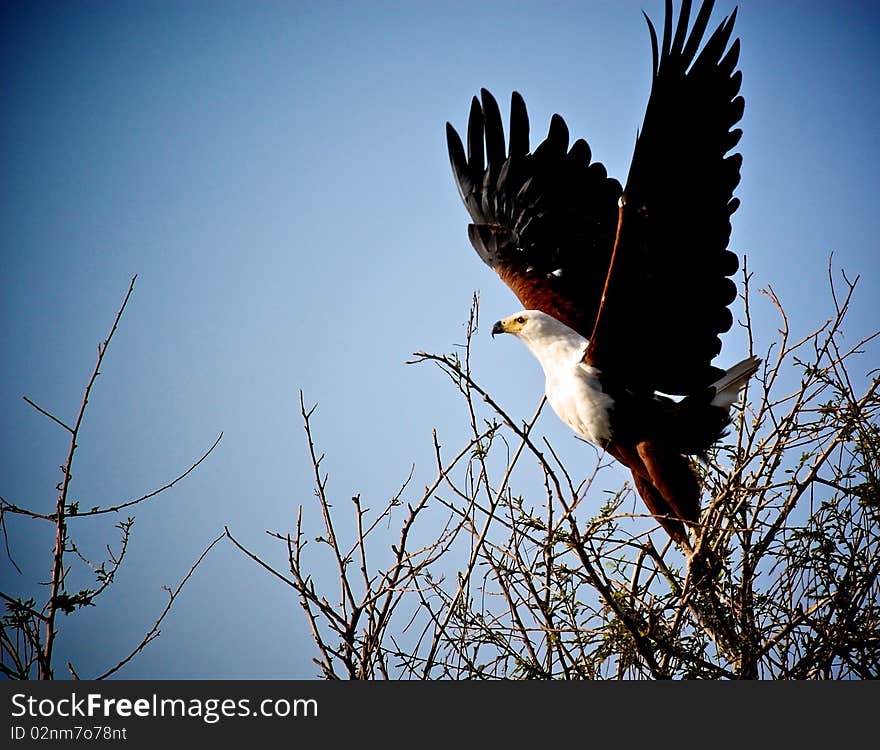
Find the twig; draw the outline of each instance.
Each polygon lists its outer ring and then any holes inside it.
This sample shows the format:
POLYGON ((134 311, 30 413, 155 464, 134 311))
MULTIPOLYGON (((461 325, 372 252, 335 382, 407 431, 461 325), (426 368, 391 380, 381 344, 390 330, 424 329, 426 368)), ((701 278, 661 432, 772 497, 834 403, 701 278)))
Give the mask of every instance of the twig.
POLYGON ((191 473, 208 458, 223 438, 223 432, 221 432, 204 454, 182 473, 162 486, 135 499, 103 508, 96 507, 84 512, 68 513, 69 518, 77 518, 117 512, 124 509, 141 503, 152 498, 173 487, 191 473))
POLYGON ((26 394, 21 397, 30 405, 39 412, 46 416, 72 434, 74 432, 74 428, 72 428, 60 419, 44 409, 31 400, 26 394))
POLYGON ((39 674, 40 679, 49 679, 53 678, 52 661, 53 647, 56 634, 55 620, 61 588, 63 584, 63 561, 67 540, 66 517, 67 499, 72 473, 72 468, 79 430, 83 420, 92 388, 100 372, 100 368, 110 342, 117 329, 119 322, 134 288, 136 276, 131 279, 129 288, 115 318, 109 333, 103 343, 98 345, 98 356, 91 376, 86 386, 80 407, 73 428, 66 428, 72 433, 67 458, 62 468, 63 476, 55 512, 56 535, 50 583, 50 592, 45 630, 44 647, 41 655, 39 674))
POLYGON ((105 679, 115 673, 129 662, 153 640, 160 635, 159 627, 171 609, 173 604, 185 585, 214 546, 227 535, 224 533, 215 538, 204 550, 175 589, 166 588, 168 595, 168 600, 164 608, 155 622, 139 644, 124 658, 95 679, 100 680, 105 679))

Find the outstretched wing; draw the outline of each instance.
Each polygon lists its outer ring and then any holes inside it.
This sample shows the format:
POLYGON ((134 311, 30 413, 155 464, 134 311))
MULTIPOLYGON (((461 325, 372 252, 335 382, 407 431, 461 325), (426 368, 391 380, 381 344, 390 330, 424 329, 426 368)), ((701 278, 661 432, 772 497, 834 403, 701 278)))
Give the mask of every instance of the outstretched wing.
POLYGON ((588 337, 593 327, 611 255, 617 220, 617 203, 622 190, 619 182, 608 177, 602 163, 591 163, 591 150, 584 140, 576 140, 569 149, 569 130, 559 114, 552 117, 547 138, 530 153, 528 116, 522 97, 514 91, 511 100, 509 140, 506 145, 501 115, 495 99, 485 89, 472 101, 467 134, 467 154, 457 131, 447 123, 449 155, 456 183, 473 222, 469 226, 469 238, 481 258, 500 275, 525 308, 543 310, 588 337))
POLYGON ((714 2, 704 2, 689 33, 691 1, 684 0, 673 34, 672 0, 667 0, 662 42, 659 51, 656 31, 647 17, 653 52, 653 81, 642 130, 639 134, 624 193, 619 242, 607 281, 605 300, 590 339, 587 360, 633 387, 684 395, 710 383, 722 373, 710 365, 722 346, 718 335, 730 329, 733 320, 728 307, 736 299, 736 285, 728 278, 738 270, 737 256, 727 250, 731 230, 730 217, 740 203, 732 194, 740 179, 741 155, 726 156, 743 135, 740 129, 732 129, 742 116, 745 101, 738 95, 742 76, 736 69, 739 51, 738 39, 728 47, 736 13, 723 20, 700 49, 714 2))

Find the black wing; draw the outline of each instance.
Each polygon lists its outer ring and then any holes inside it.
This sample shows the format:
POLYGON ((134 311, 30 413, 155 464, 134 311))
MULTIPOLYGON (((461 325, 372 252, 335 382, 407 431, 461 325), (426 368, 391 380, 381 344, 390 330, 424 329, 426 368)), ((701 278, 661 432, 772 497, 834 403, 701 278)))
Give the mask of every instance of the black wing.
POLYGON ((447 123, 449 155, 457 185, 473 221, 469 228, 470 240, 483 260, 497 271, 525 307, 550 313, 591 340, 586 359, 632 389, 686 394, 709 384, 723 372, 710 366, 721 347, 718 335, 732 327, 729 306, 736 297, 736 285, 728 278, 737 271, 737 257, 728 251, 730 216, 739 204, 732 194, 739 180, 740 155, 726 156, 742 135, 732 127, 741 119, 744 103, 738 93, 742 76, 735 70, 739 51, 738 40, 728 46, 736 15, 724 20, 700 49, 714 2, 704 1, 689 34, 691 0, 684 0, 674 31, 672 1, 667 0, 662 47, 649 19, 653 56, 653 81, 643 127, 636 144, 621 211, 617 212, 622 190, 598 162, 590 164, 590 147, 581 139, 568 148, 569 132, 562 118, 554 114, 546 139, 530 154, 528 117, 521 96, 513 93, 508 148, 497 103, 487 91, 473 101, 468 125, 467 152, 454 128, 447 123))
POLYGON ((733 325, 729 306, 736 299, 737 287, 729 278, 738 268, 737 256, 727 250, 731 230, 730 217, 740 203, 732 194, 740 179, 741 155, 727 156, 743 133, 732 129, 742 116, 745 101, 738 95, 742 76, 736 69, 739 51, 738 39, 728 47, 736 12, 722 22, 699 50, 712 9, 712 0, 704 2, 689 34, 690 1, 684 0, 673 35, 671 0, 667 0, 662 42, 659 51, 655 29, 648 18, 653 54, 653 82, 643 126, 638 138, 625 189, 620 237, 606 296, 587 354, 588 360, 634 387, 684 395, 709 384, 722 373, 710 364, 721 348, 720 335, 733 325))
POLYGON ((473 98, 468 125, 467 153, 455 129, 447 122, 447 138, 451 165, 460 194, 474 222, 469 225, 469 238, 481 258, 500 275, 526 309, 538 309, 556 317, 587 337, 592 330, 610 259, 617 220, 617 202, 622 190, 619 182, 608 177, 602 163, 591 163, 591 151, 585 140, 578 140, 569 148, 569 131, 561 116, 553 115, 546 139, 530 153, 528 116, 522 97, 514 91, 511 101, 509 146, 506 142, 499 107, 490 93, 482 89, 481 100, 473 98))

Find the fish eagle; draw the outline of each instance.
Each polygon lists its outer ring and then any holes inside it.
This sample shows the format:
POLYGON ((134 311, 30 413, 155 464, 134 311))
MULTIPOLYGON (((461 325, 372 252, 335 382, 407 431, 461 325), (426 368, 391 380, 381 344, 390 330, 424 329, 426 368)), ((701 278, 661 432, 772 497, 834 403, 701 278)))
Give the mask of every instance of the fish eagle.
POLYGON ((472 221, 467 228, 471 244, 526 308, 494 324, 491 334, 510 333, 521 339, 541 363, 546 377, 546 397, 557 415, 579 435, 606 451, 631 471, 635 487, 651 513, 676 542, 688 550, 687 528, 700 520, 700 486, 689 457, 703 457, 730 424, 729 409, 761 360, 752 356, 724 371, 711 364, 722 348, 719 335, 732 328, 731 304, 736 298, 737 256, 727 249, 731 229, 730 218, 740 203, 732 194, 740 179, 741 155, 730 153, 740 139, 744 100, 740 95, 739 40, 730 41, 737 12, 724 19, 703 43, 714 1, 704 1, 690 29, 691 1, 684 0, 675 24, 671 0, 667 0, 662 41, 646 14, 653 55, 653 79, 643 124, 638 134, 625 187, 609 176, 582 138, 570 144, 568 128, 560 115, 552 116, 547 137, 531 151, 528 114, 520 93, 512 93, 507 140, 497 102, 485 88, 471 103, 465 146, 453 125, 446 123, 448 150, 454 178, 472 221))

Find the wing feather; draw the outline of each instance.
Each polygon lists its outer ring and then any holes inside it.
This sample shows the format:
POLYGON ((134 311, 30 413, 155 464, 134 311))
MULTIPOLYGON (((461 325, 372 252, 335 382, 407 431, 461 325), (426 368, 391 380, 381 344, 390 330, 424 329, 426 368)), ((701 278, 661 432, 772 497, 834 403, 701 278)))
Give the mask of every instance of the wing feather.
MULTIPOLYGON (((503 124, 499 108, 496 101, 487 90, 481 89, 482 107, 485 120, 485 136, 487 160, 490 167, 494 166, 496 174, 500 166, 506 161, 506 153, 503 124)), ((491 171, 486 171, 487 178, 491 171)))
POLYGON ((730 218, 740 204, 732 194, 739 182, 742 158, 731 152, 743 134, 736 126, 745 110, 738 64, 740 45, 733 37, 735 11, 707 36, 714 0, 704 0, 690 25, 692 2, 683 0, 676 20, 671 0, 667 0, 661 39, 646 15, 652 53, 652 87, 624 191, 599 162, 593 162, 590 147, 582 138, 570 143, 570 132, 561 115, 552 116, 546 138, 531 152, 529 118, 522 96, 514 91, 511 97, 507 142, 497 100, 484 88, 471 102, 465 145, 453 126, 447 123, 447 142, 454 179, 472 221, 467 234, 479 257, 497 272, 526 308, 542 309, 591 339, 586 358, 630 388, 686 395, 718 379, 719 371, 710 364, 721 348, 720 335, 733 325, 729 307, 736 297, 737 256, 727 250, 731 229, 730 218))
POLYGON ((616 204, 622 190, 619 182, 609 178, 603 165, 591 162, 591 147, 581 138, 570 144, 570 132, 562 116, 553 114, 546 138, 531 152, 529 141, 530 124, 522 96, 514 91, 510 108, 509 141, 505 148, 502 118, 496 101, 485 88, 472 103, 467 132, 467 155, 456 130, 447 123, 447 140, 454 179, 472 219, 467 236, 481 258, 497 272, 526 308, 543 310, 582 332, 590 330, 597 314, 599 294, 596 287, 601 285, 610 255, 616 223, 616 204))
POLYGON ((721 348, 720 335, 730 329, 733 319, 728 307, 736 298, 736 285, 729 279, 738 269, 737 257, 727 249, 731 232, 730 217, 740 204, 732 194, 740 181, 741 154, 730 154, 743 132, 732 127, 741 120, 745 102, 739 94, 741 75, 735 69, 740 51, 737 39, 730 43, 735 13, 720 23, 704 42, 713 3, 705 0, 689 32, 691 3, 683 2, 673 33, 671 2, 667 6, 662 45, 656 50, 656 33, 648 20, 655 60, 651 92, 626 182, 621 230, 613 267, 609 269, 607 294, 592 335, 586 360, 628 383, 631 388, 685 394, 709 384, 720 372, 710 364, 721 348))

